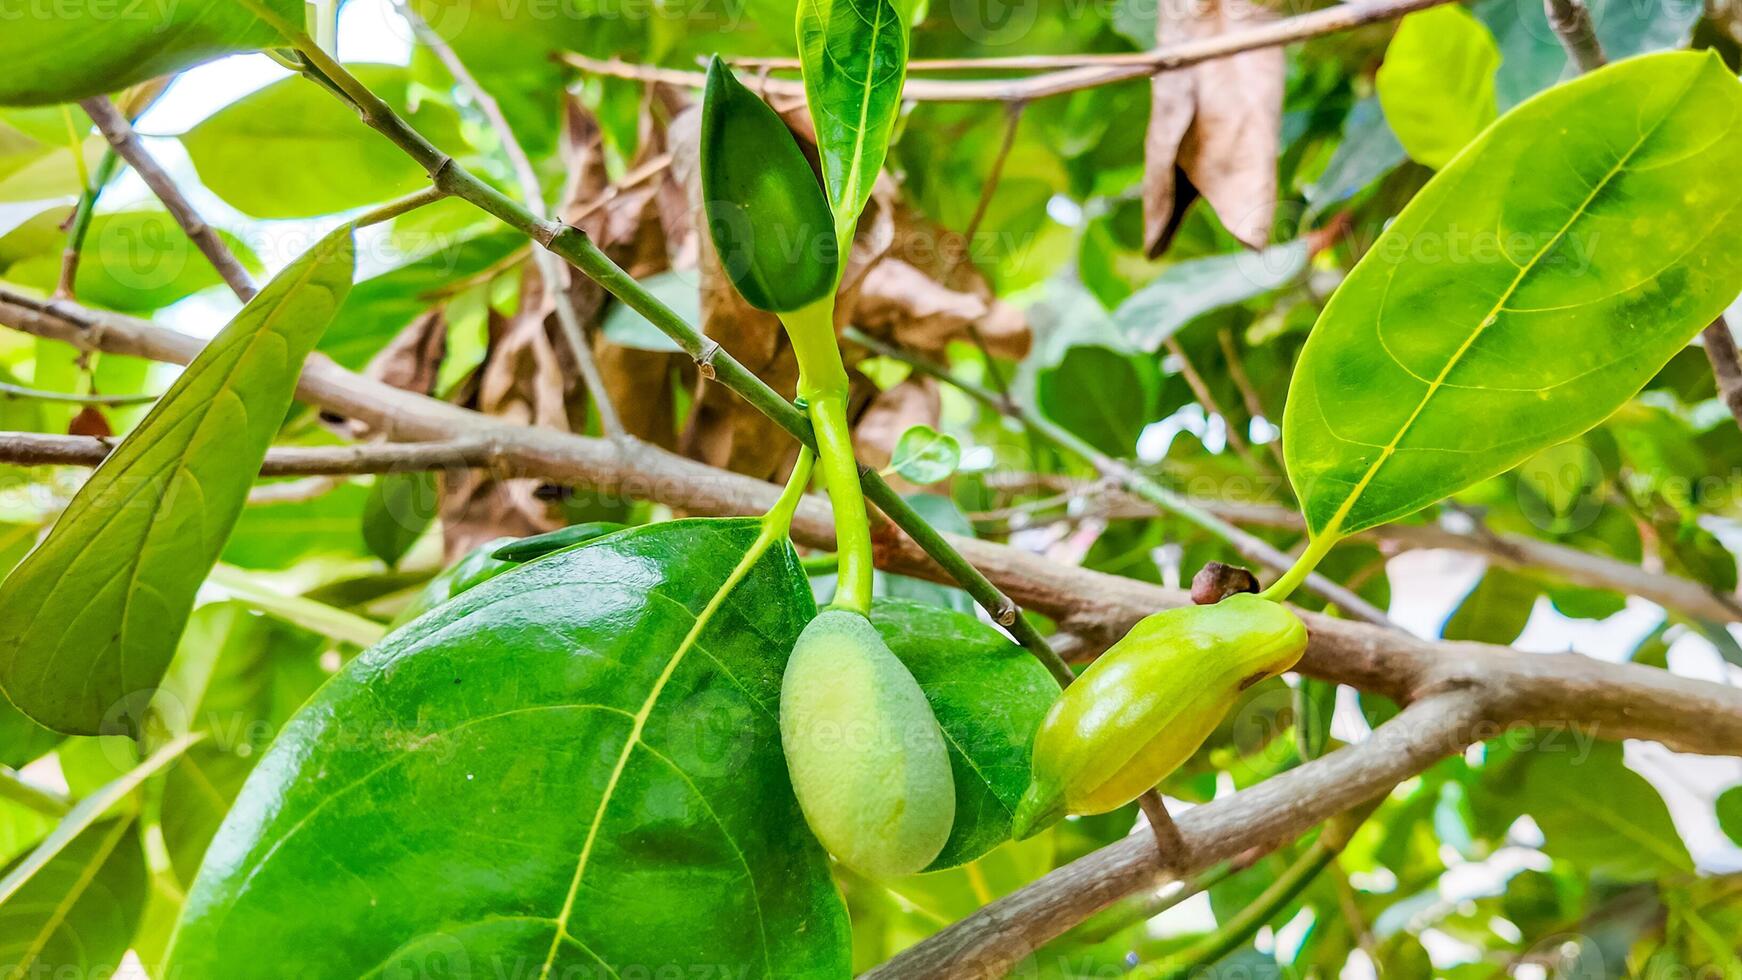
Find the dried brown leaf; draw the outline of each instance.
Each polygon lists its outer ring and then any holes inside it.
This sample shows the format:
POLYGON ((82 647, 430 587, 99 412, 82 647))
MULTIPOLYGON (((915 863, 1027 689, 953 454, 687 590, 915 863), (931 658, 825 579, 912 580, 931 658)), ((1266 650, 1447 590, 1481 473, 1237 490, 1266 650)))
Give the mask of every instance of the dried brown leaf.
MULTIPOLYGON (((1152 258, 1164 253, 1189 204, 1201 194, 1211 205, 1226 228, 1250 248, 1268 245, 1275 213, 1281 112, 1286 67, 1283 49, 1274 47, 1251 51, 1156 75, 1152 82, 1152 112, 1146 144, 1146 170, 1143 190, 1146 250, 1152 258)), ((1275 18, 1273 12, 1248 0, 1204 0, 1188 5, 1161 4, 1157 30, 1157 43, 1166 44, 1204 38, 1275 18)))

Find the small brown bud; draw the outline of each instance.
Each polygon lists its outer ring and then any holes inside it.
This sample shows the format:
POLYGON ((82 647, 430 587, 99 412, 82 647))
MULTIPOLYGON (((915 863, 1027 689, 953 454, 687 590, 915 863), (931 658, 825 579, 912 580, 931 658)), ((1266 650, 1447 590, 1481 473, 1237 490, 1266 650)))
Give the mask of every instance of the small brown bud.
POLYGON ((1192 581, 1191 594, 1192 601, 1199 605, 1213 605, 1236 593, 1259 593, 1259 585, 1255 576, 1248 569, 1220 562, 1212 561, 1201 568, 1192 581))

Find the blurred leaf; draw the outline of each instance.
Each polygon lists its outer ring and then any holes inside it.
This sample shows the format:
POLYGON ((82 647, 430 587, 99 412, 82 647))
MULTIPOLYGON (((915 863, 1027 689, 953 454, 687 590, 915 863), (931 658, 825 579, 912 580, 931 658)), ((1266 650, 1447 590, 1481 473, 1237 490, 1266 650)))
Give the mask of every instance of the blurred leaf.
MULTIPOLYGON (((604 335, 612 344, 633 349, 657 352, 679 353, 681 348, 637 311, 622 302, 612 302, 601 325, 604 335)), ((663 272, 647 278, 641 283, 650 293, 689 323, 701 322, 700 294, 693 275, 676 272, 663 272)))
MULTIPOLYGON (((7 914, 0 917, 0 969, 7 977, 62 976, 116 976, 138 924, 145 903, 147 883, 144 855, 133 818, 119 817, 91 826, 43 866, 6 901, 7 914)), ((0 871, 0 878, 15 871, 19 861, 0 871)))
MULTIPOLYGON (((0 105, 41 105, 66 102, 113 91, 223 55, 279 43, 278 34, 234 0, 179 0, 175 3, 119 5, 80 0, 28 12, 21 6, 7 12, 7 29, 0 33, 0 62, 9 67, 0 80, 0 105)), ((302 23, 302 0, 266 0, 265 5, 287 21, 302 23)))
MULTIPOLYGON (((93 218, 81 256, 74 292, 79 302, 133 314, 150 313, 206 288, 222 285, 222 279, 167 211, 152 209, 99 214, 93 218)), ((6 279, 49 292, 57 284, 61 270, 62 250, 58 244, 49 251, 7 269, 6 279)), ((230 233, 219 231, 217 236, 251 271, 258 271, 261 264, 249 247, 230 233)))
POLYGON ((381 474, 372 485, 362 513, 362 537, 372 553, 390 566, 396 566, 399 561, 424 534, 436 517, 438 509, 438 486, 436 473, 419 472, 381 474))
POLYGON ((1448 4, 1406 15, 1398 27, 1376 77, 1377 96, 1392 131, 1412 158, 1434 169, 1442 168, 1497 117, 1494 76, 1501 59, 1494 38, 1484 25, 1460 5, 1448 4))
POLYGON ((1135 452, 1138 436, 1155 417, 1161 393, 1161 373, 1153 359, 1130 355, 1100 346, 1080 346, 1070 348, 1056 367, 1041 371, 1037 379, 1037 399, 1041 411, 1103 452, 1115 457, 1130 456, 1135 452))
MULTIPOLYGON (((371 129, 339 99, 301 77, 291 77, 251 93, 207 117, 181 137, 204 185, 233 207, 253 217, 268 219, 301 218, 332 214, 391 199, 428 186, 428 174, 385 137, 371 129)), ((457 114, 450 108, 430 98, 412 99, 408 69, 392 65, 359 64, 346 67, 431 142, 456 155, 462 150, 457 114)))
POLYGON ((1531 616, 1537 597, 1542 594, 1541 586, 1533 580, 1503 567, 1491 565, 1477 583, 1464 597, 1442 627, 1441 637, 1448 640, 1462 640, 1509 645, 1522 633, 1531 616))
POLYGON ((1715 807, 1719 824, 1726 836, 1739 846, 1742 846, 1742 784, 1725 790, 1716 798, 1715 807))
POLYGON ((1306 216, 1308 220, 1345 201, 1406 161, 1407 156, 1402 145, 1387 123, 1377 97, 1370 96, 1355 103, 1344 122, 1342 138, 1331 158, 1317 179, 1304 190, 1310 206, 1306 216))
MULTIPOLYGON (((1541 5, 1503 0, 1479 0, 1473 10, 1492 31, 1503 58, 1494 81, 1502 108, 1507 108, 1556 83, 1578 73, 1541 5)), ((1614 62, 1650 51, 1678 48, 1685 44, 1702 6, 1665 0, 1584 0, 1594 31, 1607 58, 1614 62)))
POLYGON ((1620 744, 1588 740, 1583 747, 1564 729, 1538 746, 1519 755, 1514 776, 1496 788, 1534 818, 1546 841, 1543 848, 1549 855, 1572 862, 1587 872, 1622 881, 1644 880, 1693 870, 1693 863, 1670 817, 1668 809, 1652 785, 1623 764, 1620 744))
POLYGON ((1300 276, 1306 269, 1310 250, 1303 240, 1271 246, 1259 252, 1240 252, 1181 262, 1165 269, 1157 278, 1124 301, 1114 314, 1114 321, 1122 335, 1138 350, 1156 352, 1166 340, 1202 314, 1246 301, 1281 288, 1300 276))
POLYGON ((889 465, 892 470, 910 482, 920 485, 935 483, 948 478, 960 465, 961 445, 954 436, 941 433, 926 424, 909 427, 898 439, 889 465))

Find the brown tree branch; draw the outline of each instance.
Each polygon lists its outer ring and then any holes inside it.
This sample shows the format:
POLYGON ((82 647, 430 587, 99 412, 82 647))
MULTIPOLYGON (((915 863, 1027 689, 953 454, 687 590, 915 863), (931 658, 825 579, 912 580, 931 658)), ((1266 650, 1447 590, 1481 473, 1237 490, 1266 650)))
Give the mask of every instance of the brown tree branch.
MULTIPOLYGON (((346 476, 459 469, 487 469, 505 476, 530 475, 519 473, 497 440, 488 436, 469 436, 431 442, 372 443, 331 447, 281 446, 270 448, 258 474, 263 477, 313 476, 346 476)), ((0 461, 19 466, 97 466, 119 445, 120 439, 19 432, 0 432, 0 461)))
MULTIPOLYGON (((1705 583, 1664 572, 1653 572, 1639 565, 1520 534, 1479 529, 1460 530, 1441 524, 1386 524, 1356 536, 1404 550, 1444 549, 1479 555, 1512 569, 1545 571, 1573 584, 1642 597, 1673 611, 1716 622, 1742 622, 1742 600, 1705 583)), ((1087 499, 1088 508, 1073 517, 1096 516, 1111 519, 1140 519, 1158 516, 1162 511, 1154 505, 1118 489, 1067 477, 1040 477, 1021 475, 990 482, 1028 493, 1039 480, 1043 489, 1057 493, 1057 503, 1087 499)), ((1191 496, 1192 504, 1236 525, 1305 531, 1304 521, 1296 510, 1278 505, 1191 496)))
MULTIPOLYGON (((1256 49, 1279 46, 1398 17, 1443 3, 1448 0, 1355 0, 1319 10, 1208 38, 1164 46, 1143 53, 1095 58, 1069 56, 1071 68, 1020 79, 940 80, 908 77, 902 96, 911 101, 970 102, 984 101, 1025 102, 1148 76, 1256 49)), ((704 73, 569 54, 563 57, 570 64, 588 73, 700 89, 705 81, 704 73)), ((745 82, 764 95, 804 99, 803 82, 780 78, 759 78, 745 82)), ((987 59, 956 67, 988 68, 1000 65, 999 60, 987 59)), ((1037 63, 1026 58, 1022 63, 1005 67, 1029 67, 1037 63)))
POLYGON ((1702 333, 1704 349, 1712 368, 1717 388, 1721 398, 1733 417, 1742 425, 1742 355, 1725 317, 1720 315, 1702 333))
POLYGON ((141 178, 235 294, 244 301, 252 298, 256 291, 252 278, 236 257, 198 213, 169 175, 146 150, 127 118, 105 95, 82 100, 80 105, 116 151, 141 178))

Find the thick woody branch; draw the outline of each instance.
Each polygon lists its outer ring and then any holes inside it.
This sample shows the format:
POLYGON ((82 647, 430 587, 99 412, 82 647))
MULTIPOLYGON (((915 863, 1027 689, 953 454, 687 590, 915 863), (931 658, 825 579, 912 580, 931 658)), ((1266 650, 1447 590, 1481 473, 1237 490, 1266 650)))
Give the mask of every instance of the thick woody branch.
MULTIPOLYGON (((1742 604, 1736 596, 1703 583, 1672 574, 1647 570, 1639 565, 1520 534, 1492 531, 1478 526, 1460 529, 1444 524, 1388 524, 1358 535, 1394 549, 1445 549, 1479 555, 1512 569, 1546 571, 1573 584, 1644 598, 1670 610, 1717 622, 1742 622, 1742 604)), ((1008 477, 1009 487, 1028 492, 1041 480, 1044 488, 1077 499, 1089 497, 1088 514, 1111 519, 1149 518, 1161 513, 1158 507, 1123 491, 1104 487, 1094 493, 1089 483, 1064 477, 1039 477, 1025 475, 1008 477)), ((1188 498, 1197 507, 1235 525, 1306 531, 1300 513, 1283 506, 1216 499, 1194 494, 1188 498)), ((1737 368, 1738 411, 1742 411, 1742 367, 1737 368)))
MULTIPOLYGON (((1312 636, 1301 671, 1408 702, 1453 685, 1472 685, 1594 727, 1607 737, 1654 739, 1681 751, 1742 755, 1742 691, 1635 665, 1610 664, 1575 655, 1526 655, 1484 644, 1431 642, 1367 624, 1302 612, 1312 636)), ((496 464, 541 479, 656 502, 699 515, 738 515, 764 512, 778 494, 777 486, 717 469, 635 440, 616 442, 511 424, 359 376, 316 354, 306 364, 297 397, 328 412, 362 421, 386 438, 402 441, 494 444, 496 464)), ((1017 602, 1049 615, 1089 645, 1106 644, 1150 612, 1191 602, 1184 592, 1058 563, 1013 547, 946 535, 948 543, 1017 602)), ((0 324, 81 347, 178 363, 189 362, 202 346, 201 340, 130 317, 86 309, 70 302, 33 299, 0 288, 0 324)), ((890 529, 878 540, 878 565, 892 571, 948 582, 945 572, 912 540, 890 529)), ((799 509, 792 530, 801 544, 832 548, 833 530, 827 502, 810 498, 799 509)))
MULTIPOLYGON (((1443 3, 1448 0, 1357 0, 1320 10, 1202 39, 1159 47, 1148 52, 1097 59, 1073 56, 1068 61, 1077 66, 1026 78, 959 80, 907 78, 902 97, 911 101, 1020 103, 1149 76, 1248 51, 1275 47, 1402 16, 1443 3)), ((587 73, 701 89, 706 78, 703 73, 568 54, 564 60, 587 73)), ((804 99, 803 83, 793 79, 765 78, 746 82, 767 96, 804 99)), ((999 61, 989 60, 951 67, 991 68, 1000 66, 999 61)), ((1031 67, 1032 59, 1021 63, 1004 67, 1031 67)))

